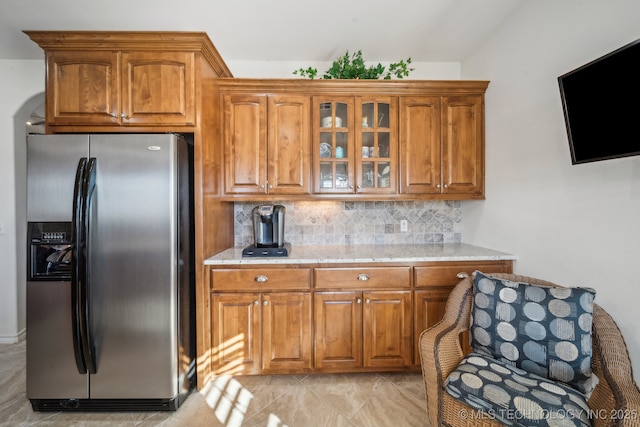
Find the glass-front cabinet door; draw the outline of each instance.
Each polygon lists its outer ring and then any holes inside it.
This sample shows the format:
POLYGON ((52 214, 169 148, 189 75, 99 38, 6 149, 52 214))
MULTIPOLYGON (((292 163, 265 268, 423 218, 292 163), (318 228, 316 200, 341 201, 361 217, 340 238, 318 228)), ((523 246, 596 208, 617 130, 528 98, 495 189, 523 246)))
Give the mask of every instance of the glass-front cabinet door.
POLYGON ((314 98, 314 187, 316 193, 342 194, 396 193, 397 153, 397 97, 340 97, 314 98))
POLYGON ((357 97, 356 102, 356 189, 358 193, 396 193, 397 142, 397 97, 357 97))
POLYGON ((315 97, 313 102, 314 138, 314 189, 316 193, 354 193, 354 162, 355 156, 354 133, 354 97, 334 97, 327 99, 315 97))

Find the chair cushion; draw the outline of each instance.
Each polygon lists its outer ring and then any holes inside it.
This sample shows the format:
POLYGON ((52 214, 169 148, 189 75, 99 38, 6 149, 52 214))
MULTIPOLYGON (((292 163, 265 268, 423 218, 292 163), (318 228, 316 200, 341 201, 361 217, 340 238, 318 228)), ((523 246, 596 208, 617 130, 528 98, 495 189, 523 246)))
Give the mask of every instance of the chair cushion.
POLYGON ((585 395, 562 383, 550 380, 516 367, 506 362, 497 360, 477 353, 469 353, 446 379, 445 389, 452 397, 470 406, 472 410, 460 413, 459 416, 471 422, 487 418, 494 419, 507 425, 526 426, 541 426, 562 427, 575 426, 582 427, 591 426, 589 409, 585 395))
POLYGON ((543 377, 563 382, 588 395, 597 383, 592 376, 591 364, 592 352, 592 319, 595 290, 588 288, 553 287, 514 282, 475 272, 474 281, 474 295, 471 325, 471 347, 473 351, 501 360, 543 377))

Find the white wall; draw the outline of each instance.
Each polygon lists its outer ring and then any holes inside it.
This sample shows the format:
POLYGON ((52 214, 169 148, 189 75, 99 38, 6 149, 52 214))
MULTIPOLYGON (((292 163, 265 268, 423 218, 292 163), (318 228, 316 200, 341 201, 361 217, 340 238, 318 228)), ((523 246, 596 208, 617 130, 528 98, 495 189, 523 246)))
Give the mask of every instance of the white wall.
MULTIPOLYGON (((463 202, 463 241, 513 253, 518 256, 515 272, 553 281, 562 284, 594 287, 597 292, 596 301, 614 317, 623 332, 635 367, 635 380, 640 379, 640 330, 638 326, 638 306, 640 302, 640 278, 638 271, 640 246, 640 156, 572 166, 556 77, 639 38, 640 1, 634 0, 539 0, 523 3, 487 41, 462 64, 462 78, 491 80, 486 97, 486 201, 463 202)), ((625 108, 621 106, 593 105, 594 108, 625 108)), ((629 135, 637 140, 639 135, 629 135)))
POLYGON ((0 105, 0 184, 0 221, 5 225, 5 234, 0 234, 0 342, 14 342, 23 336, 26 328, 25 285, 25 271, 26 245, 24 241, 26 231, 25 200, 24 196, 26 165, 26 145, 15 145, 16 136, 26 142, 24 123, 17 129, 14 122, 23 122, 42 100, 36 95, 44 91, 44 61, 14 61, 0 60, 0 91, 2 98, 0 105))

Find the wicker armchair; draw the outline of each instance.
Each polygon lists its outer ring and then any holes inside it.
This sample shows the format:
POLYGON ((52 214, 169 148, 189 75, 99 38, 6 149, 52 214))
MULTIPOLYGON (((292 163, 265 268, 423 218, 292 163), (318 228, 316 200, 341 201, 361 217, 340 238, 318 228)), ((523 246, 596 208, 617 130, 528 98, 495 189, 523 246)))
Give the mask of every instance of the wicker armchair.
MULTIPOLYGON (((469 329, 473 287, 473 279, 469 277, 460 282, 450 294, 442 321, 422 333, 420 339, 420 348, 422 371, 426 391, 428 419, 431 427, 442 426, 499 426, 503 424, 488 417, 484 419, 465 419, 460 414, 472 414, 472 409, 450 396, 444 389, 444 383, 447 377, 456 367, 463 357, 458 334, 469 329)), ((640 391, 633 378, 632 369, 625 342, 615 322, 603 309, 595 304, 593 318, 593 344, 592 369, 599 381, 588 402, 593 414, 592 420, 595 426, 640 426, 640 391)), ((549 282, 529 277, 506 274, 493 274, 493 276, 509 280, 552 286, 559 286, 549 282)))

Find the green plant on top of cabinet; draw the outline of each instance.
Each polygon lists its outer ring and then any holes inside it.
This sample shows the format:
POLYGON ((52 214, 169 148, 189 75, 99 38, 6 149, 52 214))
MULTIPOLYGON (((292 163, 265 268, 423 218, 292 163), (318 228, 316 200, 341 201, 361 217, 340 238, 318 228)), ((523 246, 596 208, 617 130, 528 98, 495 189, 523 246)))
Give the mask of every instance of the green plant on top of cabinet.
POLYGON ((310 167, 310 123, 310 97, 301 95, 231 94, 223 94, 223 135, 225 154, 225 194, 286 195, 302 195, 310 193, 309 171, 310 167))

